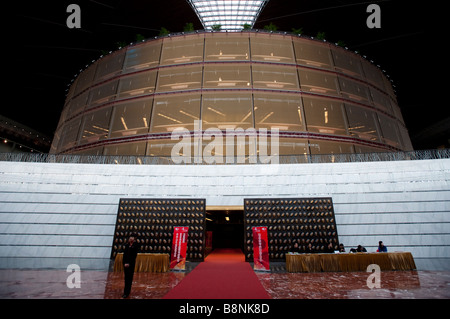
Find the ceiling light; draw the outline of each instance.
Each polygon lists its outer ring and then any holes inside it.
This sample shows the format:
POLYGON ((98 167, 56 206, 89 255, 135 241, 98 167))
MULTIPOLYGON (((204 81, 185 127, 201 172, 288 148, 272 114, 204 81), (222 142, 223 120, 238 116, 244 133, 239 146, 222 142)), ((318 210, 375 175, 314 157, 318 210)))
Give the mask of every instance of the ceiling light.
POLYGON ((253 27, 260 13, 269 0, 231 0, 225 1, 207 0, 187 0, 199 18, 202 24, 206 30, 212 30, 213 25, 220 25, 222 31, 239 31, 243 30, 245 24, 253 27))

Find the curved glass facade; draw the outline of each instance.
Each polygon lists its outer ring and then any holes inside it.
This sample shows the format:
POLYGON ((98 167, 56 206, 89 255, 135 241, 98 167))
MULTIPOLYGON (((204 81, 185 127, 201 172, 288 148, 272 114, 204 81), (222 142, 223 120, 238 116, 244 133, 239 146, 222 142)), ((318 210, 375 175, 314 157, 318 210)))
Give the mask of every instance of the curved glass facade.
MULTIPOLYGON (((225 138, 229 129, 256 132, 256 137, 262 129, 279 129, 279 155, 355 153, 384 151, 413 150, 391 83, 378 68, 358 55, 329 43, 296 36, 253 32, 213 32, 193 33, 150 40, 121 49, 95 62, 80 74, 71 85, 53 142, 51 153, 64 154, 126 155, 169 156, 178 139, 171 139, 172 132, 184 128, 194 137, 194 131, 204 132, 209 129, 220 130, 225 138)), ((246 140, 246 155, 260 150, 260 144, 246 140)), ((210 141, 204 139, 199 147, 205 147, 210 141)))

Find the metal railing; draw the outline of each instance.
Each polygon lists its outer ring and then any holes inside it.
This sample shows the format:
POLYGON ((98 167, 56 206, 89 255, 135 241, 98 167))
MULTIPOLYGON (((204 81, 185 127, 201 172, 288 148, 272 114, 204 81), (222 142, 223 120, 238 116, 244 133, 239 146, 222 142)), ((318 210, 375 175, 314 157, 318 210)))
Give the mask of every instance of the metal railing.
POLYGON ((276 160, 269 161, 260 159, 259 157, 226 157, 217 163, 217 158, 199 158, 190 157, 188 160, 178 163, 180 159, 174 161, 171 157, 155 156, 135 156, 113 155, 71 155, 67 154, 63 155, 42 153, 0 153, 0 161, 9 162, 57 163, 88 164, 111 164, 134 165, 225 165, 248 164, 271 164, 275 163, 284 164, 332 163, 372 162, 387 161, 421 160, 442 159, 450 158, 450 149, 436 149, 432 150, 421 150, 405 152, 362 153, 358 154, 323 154, 313 155, 309 154, 293 155, 279 155, 276 160))

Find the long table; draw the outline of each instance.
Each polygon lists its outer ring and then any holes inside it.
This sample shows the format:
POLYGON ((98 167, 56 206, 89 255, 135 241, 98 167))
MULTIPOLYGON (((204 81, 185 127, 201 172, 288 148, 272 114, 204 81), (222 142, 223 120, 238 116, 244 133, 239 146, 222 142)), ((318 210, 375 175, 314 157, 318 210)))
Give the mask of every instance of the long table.
MULTIPOLYGON (((167 272, 169 269, 169 254, 156 254, 142 253, 138 253, 137 255, 135 267, 135 272, 167 272)), ((116 272, 123 272, 123 253, 118 253, 115 259, 113 271, 116 272)))
POLYGON ((368 265, 373 264, 377 264, 381 270, 414 270, 416 267, 412 254, 409 252, 390 252, 388 253, 350 253, 328 254, 286 254, 286 268, 288 272, 339 272, 362 271, 366 271, 368 265))

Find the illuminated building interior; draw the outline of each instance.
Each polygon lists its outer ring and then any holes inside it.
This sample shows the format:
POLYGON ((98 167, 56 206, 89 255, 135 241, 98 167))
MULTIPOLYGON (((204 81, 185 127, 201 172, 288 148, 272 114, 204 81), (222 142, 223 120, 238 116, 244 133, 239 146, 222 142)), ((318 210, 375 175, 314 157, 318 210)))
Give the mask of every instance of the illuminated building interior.
MULTIPOLYGON (((193 133, 196 120, 200 130, 219 129, 226 135, 226 129, 279 130, 279 155, 327 154, 379 152, 412 150, 411 143, 390 81, 379 68, 355 53, 330 43, 294 35, 252 31, 235 32, 195 32, 158 38, 127 46, 94 62, 78 75, 70 87, 50 153, 65 154, 124 155, 171 157, 171 149, 178 140, 171 140, 171 132, 183 128, 193 133)), ((259 146, 246 141, 246 154, 259 151, 259 146)), ((210 141, 203 141, 204 147, 210 141)))

